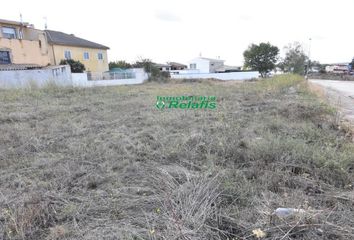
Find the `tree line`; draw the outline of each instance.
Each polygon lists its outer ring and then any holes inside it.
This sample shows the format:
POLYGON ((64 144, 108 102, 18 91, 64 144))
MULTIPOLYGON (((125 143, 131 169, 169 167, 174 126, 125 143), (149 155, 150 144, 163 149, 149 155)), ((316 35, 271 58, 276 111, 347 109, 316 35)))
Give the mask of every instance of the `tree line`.
MULTIPOLYGON (((317 67, 320 72, 325 72, 325 65, 321 64, 317 61, 311 61, 305 52, 301 44, 297 42, 290 44, 284 48, 285 52, 285 57, 281 58, 279 56, 280 51, 278 47, 273 45, 268 42, 263 42, 259 44, 252 44, 243 52, 244 60, 244 69, 259 71, 262 77, 266 77, 271 70, 278 69, 286 73, 292 73, 304 75, 313 67, 317 67)), ((151 59, 144 59, 142 58, 131 64, 123 60, 109 62, 109 69, 111 70, 115 68, 123 69, 138 68, 143 68, 153 78, 168 78, 167 73, 161 72, 156 66, 151 59)), ((85 72, 85 67, 81 62, 69 59, 71 60, 62 60, 59 65, 69 64, 72 72, 85 72)), ((350 70, 354 70, 354 57, 349 66, 350 70)))
MULTIPOLYGON (((320 67, 320 63, 316 61, 311 62, 309 58, 305 53, 304 49, 300 43, 296 42, 285 47, 285 57, 280 59, 279 54, 280 51, 278 47, 268 43, 252 44, 245 50, 243 54, 244 58, 244 68, 246 69, 259 71, 262 77, 265 77, 271 71, 277 68, 284 72, 289 72, 304 75, 308 67, 314 67, 312 66, 320 67)), ((149 73, 159 72, 155 68, 153 62, 149 59, 141 59, 132 64, 122 60, 118 61, 114 61, 109 63, 109 69, 120 68, 120 69, 139 68, 143 68, 149 73)))
POLYGON ((297 42, 292 43, 285 47, 285 57, 280 59, 279 55, 279 48, 267 42, 268 43, 252 44, 246 49, 243 54, 245 62, 244 63, 244 67, 259 71, 263 78, 271 71, 277 68, 284 72, 288 72, 303 75, 307 73, 310 68, 315 66, 321 68, 321 64, 317 61, 311 62, 309 58, 305 52, 301 44, 297 42))

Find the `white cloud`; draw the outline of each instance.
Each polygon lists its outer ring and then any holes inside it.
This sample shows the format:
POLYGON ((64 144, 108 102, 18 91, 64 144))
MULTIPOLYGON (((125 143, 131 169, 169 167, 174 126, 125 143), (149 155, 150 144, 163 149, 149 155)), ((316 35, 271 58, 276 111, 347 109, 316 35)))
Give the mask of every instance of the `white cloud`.
POLYGON ((176 15, 175 15, 172 13, 165 10, 159 10, 161 11, 157 11, 155 15, 157 19, 161 20, 162 21, 173 22, 177 22, 181 21, 181 18, 176 15))

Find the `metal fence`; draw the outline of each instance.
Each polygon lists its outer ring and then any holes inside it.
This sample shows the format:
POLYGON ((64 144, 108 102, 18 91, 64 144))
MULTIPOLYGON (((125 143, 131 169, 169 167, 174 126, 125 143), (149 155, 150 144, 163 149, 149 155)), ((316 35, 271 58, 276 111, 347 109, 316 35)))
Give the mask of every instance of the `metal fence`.
POLYGON ((87 76, 88 80, 108 80, 127 79, 132 79, 136 78, 136 76, 135 72, 126 70, 128 71, 110 72, 102 72, 104 73, 98 72, 87 72, 87 76))

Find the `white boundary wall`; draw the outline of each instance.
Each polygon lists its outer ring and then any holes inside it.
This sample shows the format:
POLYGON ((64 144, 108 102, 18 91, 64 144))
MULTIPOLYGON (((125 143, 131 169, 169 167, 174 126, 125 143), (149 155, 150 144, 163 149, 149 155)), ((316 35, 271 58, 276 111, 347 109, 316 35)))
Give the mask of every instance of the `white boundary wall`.
POLYGON ((259 72, 255 71, 250 71, 252 72, 237 72, 217 73, 196 73, 184 74, 186 73, 180 74, 171 74, 171 78, 176 79, 216 79, 228 81, 229 80, 248 80, 256 78, 259 78, 259 72))
POLYGON ((72 86, 71 73, 70 67, 67 64, 62 66, 57 66, 49 67, 42 69, 26 70, 4 71, 0 71, 0 88, 6 88, 4 89, 15 88, 25 88, 33 86, 39 87, 43 87, 48 84, 53 83, 59 86, 72 86))
POLYGON ((148 79, 148 74, 142 69, 132 69, 136 78, 128 79, 102 80, 89 81, 87 77, 87 73, 71 73, 70 66, 66 65, 64 66, 55 66, 42 69, 26 70, 4 71, 0 71, 0 89, 21 88, 40 87, 44 87, 49 84, 54 84, 58 86, 90 87, 99 86, 111 86, 122 85, 141 84, 148 79))
POLYGON ((78 87, 85 87, 106 86, 126 85, 137 84, 142 84, 146 79, 147 81, 148 77, 147 73, 145 73, 144 69, 134 69, 132 70, 135 74, 135 78, 129 79, 104 80, 88 80, 87 75, 86 73, 72 73, 72 80, 73 86, 78 87))

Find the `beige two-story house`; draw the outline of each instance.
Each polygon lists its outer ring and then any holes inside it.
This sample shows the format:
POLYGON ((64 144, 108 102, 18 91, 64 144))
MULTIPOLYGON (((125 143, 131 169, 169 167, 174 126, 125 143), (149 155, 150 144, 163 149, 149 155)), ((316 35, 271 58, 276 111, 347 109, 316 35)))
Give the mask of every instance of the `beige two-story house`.
POLYGON ((23 64, 45 66, 50 64, 50 59, 48 53, 48 46, 45 33, 43 31, 35 29, 31 24, 23 22, 19 22, 0 19, 0 64, 23 64))
POLYGON ((41 67, 51 65, 59 65, 62 60, 71 59, 79 61, 85 65, 86 71, 95 72, 104 72, 109 70, 107 53, 108 47, 76 36, 72 34, 67 34, 62 32, 50 30, 41 30, 35 29, 33 25, 25 22, 19 22, 0 19, 0 66, 9 65, 17 65, 36 66, 41 67))
POLYGON ((49 54, 52 65, 58 65, 61 60, 70 59, 74 60, 79 61, 85 65, 86 71, 95 72, 104 72, 109 70, 108 61, 107 51, 109 47, 78 37, 72 34, 67 34, 62 32, 50 30, 45 30, 49 46, 49 54))

